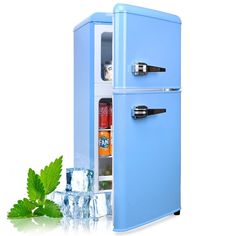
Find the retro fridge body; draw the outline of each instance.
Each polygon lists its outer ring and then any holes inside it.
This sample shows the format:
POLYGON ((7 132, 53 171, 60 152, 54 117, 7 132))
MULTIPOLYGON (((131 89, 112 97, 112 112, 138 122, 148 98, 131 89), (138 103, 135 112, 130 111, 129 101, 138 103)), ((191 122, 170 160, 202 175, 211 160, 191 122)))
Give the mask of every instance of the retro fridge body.
POLYGON ((125 231, 145 224, 171 214, 179 214, 180 210, 180 106, 181 99, 180 68, 180 48, 181 22, 178 16, 153 10, 127 5, 119 4, 115 6, 113 14, 103 13, 96 13, 77 26, 74 31, 74 161, 75 167, 89 168, 94 170, 95 176, 94 188, 96 192, 101 191, 113 191, 113 219, 115 231, 125 231), (110 111, 112 118, 108 116, 109 122, 101 125, 101 109, 104 105, 110 111), (106 67, 112 68, 112 76, 107 78, 106 67))

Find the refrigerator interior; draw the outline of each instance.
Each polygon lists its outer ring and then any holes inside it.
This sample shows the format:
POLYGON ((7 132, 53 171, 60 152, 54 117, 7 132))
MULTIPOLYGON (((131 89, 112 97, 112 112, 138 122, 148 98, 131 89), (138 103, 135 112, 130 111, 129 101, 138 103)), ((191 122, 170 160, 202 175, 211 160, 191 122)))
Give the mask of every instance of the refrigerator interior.
POLYGON ((99 112, 98 121, 98 171, 99 191, 104 191, 113 189, 112 188, 112 145, 111 141, 112 133, 112 125, 110 125, 109 118, 110 114, 109 113, 109 109, 111 105, 112 107, 112 99, 110 98, 103 98, 99 100, 99 104, 98 105, 99 107, 98 112, 99 112), (101 108, 105 107, 107 111, 107 115, 101 108), (105 124, 107 123, 108 124, 104 126, 104 122, 105 124), (104 116, 105 118, 105 123, 104 120, 104 116), (102 122, 103 119, 103 124, 102 122))
POLYGON ((101 76, 102 80, 105 80, 104 71, 104 65, 111 62, 112 60, 112 32, 103 32, 101 35, 101 76))
POLYGON ((100 25, 95 25, 95 38, 94 36, 95 44, 95 57, 94 61, 95 67, 95 92, 94 115, 94 132, 95 136, 94 145, 94 165, 95 181, 94 185, 95 191, 102 192, 108 192, 112 191, 113 179, 113 170, 112 165, 113 161, 112 148, 112 115, 112 69, 111 72, 111 77, 107 78, 106 71, 107 67, 112 65, 112 25, 100 25), (106 109, 103 111, 100 109, 106 109))

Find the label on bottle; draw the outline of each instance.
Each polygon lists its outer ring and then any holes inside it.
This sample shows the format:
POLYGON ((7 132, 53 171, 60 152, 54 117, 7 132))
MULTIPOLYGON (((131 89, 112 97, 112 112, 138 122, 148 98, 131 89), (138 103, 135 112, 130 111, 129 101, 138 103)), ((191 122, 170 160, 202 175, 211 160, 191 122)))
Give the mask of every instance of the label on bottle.
POLYGON ((110 154, 110 132, 106 131, 100 131, 99 134, 99 156, 109 156, 110 154))
POLYGON ((107 137, 103 136, 101 138, 100 136, 99 142, 99 146, 102 148, 108 148, 109 146, 109 139, 107 137))

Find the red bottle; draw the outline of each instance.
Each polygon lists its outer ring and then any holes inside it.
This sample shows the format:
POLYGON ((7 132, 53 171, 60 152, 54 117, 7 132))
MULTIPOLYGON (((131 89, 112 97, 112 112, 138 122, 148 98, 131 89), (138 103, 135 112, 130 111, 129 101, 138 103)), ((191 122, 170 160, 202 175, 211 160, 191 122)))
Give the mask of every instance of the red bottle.
POLYGON ((99 128, 108 128, 109 126, 108 114, 109 108, 109 104, 101 102, 100 104, 99 102, 99 128))
POLYGON ((111 128, 112 124, 112 104, 110 103, 109 105, 108 116, 109 128, 111 128))

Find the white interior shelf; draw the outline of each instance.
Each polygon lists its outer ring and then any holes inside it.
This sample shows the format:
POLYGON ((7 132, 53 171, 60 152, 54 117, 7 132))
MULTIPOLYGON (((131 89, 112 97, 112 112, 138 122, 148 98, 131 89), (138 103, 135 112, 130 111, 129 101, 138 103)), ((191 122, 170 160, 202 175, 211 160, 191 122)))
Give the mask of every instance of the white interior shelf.
POLYGON ((112 181, 113 178, 111 174, 110 176, 99 176, 99 181, 112 181))

